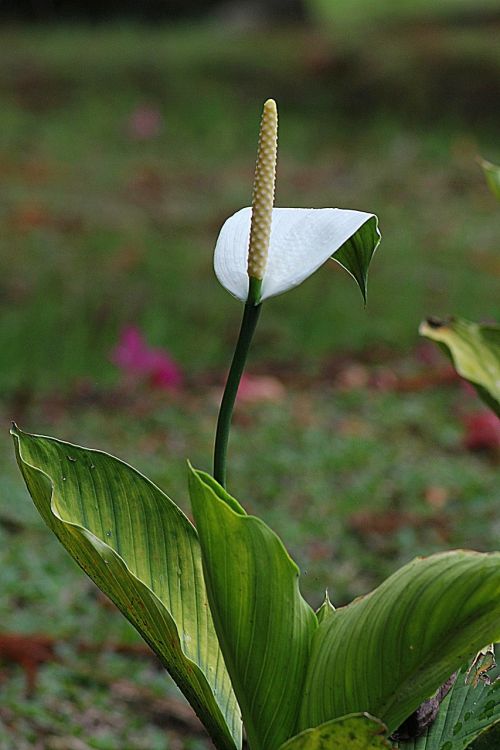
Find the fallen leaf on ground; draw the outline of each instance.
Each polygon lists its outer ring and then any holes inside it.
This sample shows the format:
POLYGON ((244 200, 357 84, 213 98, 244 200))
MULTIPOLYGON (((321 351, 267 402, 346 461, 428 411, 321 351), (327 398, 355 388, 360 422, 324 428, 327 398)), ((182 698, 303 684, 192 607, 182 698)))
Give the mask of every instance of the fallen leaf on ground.
POLYGON ((54 639, 49 636, 37 634, 28 635, 5 633, 0 633, 0 662, 8 666, 17 665, 24 670, 26 681, 26 697, 32 697, 36 688, 37 675, 40 666, 48 662, 58 661, 54 639))

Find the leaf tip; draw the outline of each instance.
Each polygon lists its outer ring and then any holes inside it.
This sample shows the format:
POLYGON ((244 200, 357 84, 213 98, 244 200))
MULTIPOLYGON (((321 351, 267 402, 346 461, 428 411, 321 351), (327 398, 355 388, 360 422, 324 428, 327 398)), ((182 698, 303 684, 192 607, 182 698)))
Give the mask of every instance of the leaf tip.
POLYGON ((335 608, 329 599, 328 590, 326 590, 323 602, 316 612, 317 617, 319 623, 320 623, 327 619, 335 612, 335 608))
POLYGON ((10 428, 9 433, 12 437, 17 451, 21 441, 22 437, 26 435, 18 426, 15 421, 11 421, 11 424, 10 428))

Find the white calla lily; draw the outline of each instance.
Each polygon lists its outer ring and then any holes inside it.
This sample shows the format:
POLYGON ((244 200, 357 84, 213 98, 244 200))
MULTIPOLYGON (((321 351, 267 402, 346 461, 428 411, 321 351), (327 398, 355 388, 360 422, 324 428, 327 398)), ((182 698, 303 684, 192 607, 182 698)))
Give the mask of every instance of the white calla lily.
POLYGON ((233 408, 248 352, 264 300, 282 293, 298 285, 332 257, 350 273, 356 281, 366 302, 367 273, 371 259, 380 241, 377 218, 374 214, 334 208, 313 209, 295 208, 274 208, 274 201, 277 149, 278 114, 275 101, 269 98, 264 104, 261 122, 251 207, 241 209, 225 222, 217 240, 214 257, 215 273, 221 284, 234 296, 245 303, 242 321, 220 408, 214 447, 214 478, 225 487, 227 446, 233 408))
MULTIPOLYGON (((260 301, 282 293, 302 283, 330 258, 337 260, 355 279, 365 297, 366 291, 366 278, 369 262, 380 241, 376 215, 359 211, 333 208, 314 209, 294 208, 273 208, 267 265, 262 282, 260 301)), ((247 301, 249 286, 247 263, 252 208, 248 207, 240 210, 224 222, 217 241, 214 256, 214 268, 218 280, 232 295, 243 301, 247 301)))

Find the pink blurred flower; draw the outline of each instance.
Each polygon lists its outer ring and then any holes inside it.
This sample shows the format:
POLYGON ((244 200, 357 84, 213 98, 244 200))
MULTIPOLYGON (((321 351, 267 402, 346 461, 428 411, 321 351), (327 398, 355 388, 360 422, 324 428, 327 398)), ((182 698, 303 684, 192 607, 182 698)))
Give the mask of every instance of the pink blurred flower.
POLYGON ((238 401, 248 403, 273 402, 281 400, 285 394, 285 387, 277 378, 270 376, 260 376, 244 374, 241 379, 237 395, 238 401))
POLYGON ((163 128, 163 119, 159 110, 151 106, 142 105, 136 108, 129 116, 127 124, 127 130, 130 137, 139 140, 147 140, 158 136, 161 132, 163 128))
POLYGON ((488 450, 493 451, 500 451, 500 419, 491 411, 478 411, 467 416, 464 420, 466 432, 464 439, 465 447, 472 451, 488 450))
POLYGON ((183 375, 181 369, 165 350, 158 348, 153 348, 148 345, 138 328, 134 326, 127 326, 122 330, 118 344, 111 353, 111 359, 122 371, 126 375, 135 379, 146 380, 154 387, 173 391, 183 385, 183 375))

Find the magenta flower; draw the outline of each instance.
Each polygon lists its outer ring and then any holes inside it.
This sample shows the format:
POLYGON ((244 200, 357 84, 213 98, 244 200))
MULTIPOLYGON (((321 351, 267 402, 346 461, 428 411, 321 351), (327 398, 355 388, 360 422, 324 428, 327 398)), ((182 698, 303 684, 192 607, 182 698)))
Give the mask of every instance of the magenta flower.
POLYGON ((183 373, 178 365, 165 350, 158 348, 153 348, 149 346, 136 326, 127 326, 122 330, 118 344, 111 353, 111 359, 122 371, 128 377, 137 380, 145 380, 153 387, 168 390, 175 390, 183 385, 183 373))

